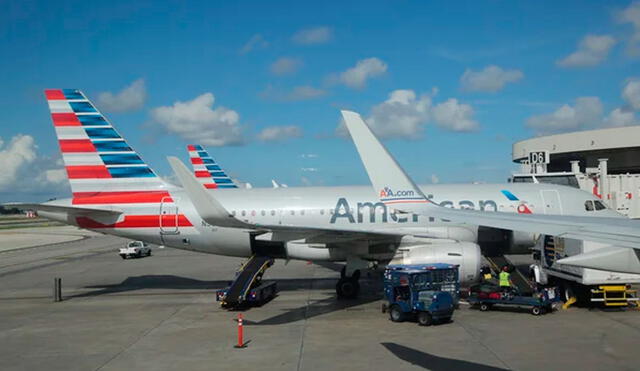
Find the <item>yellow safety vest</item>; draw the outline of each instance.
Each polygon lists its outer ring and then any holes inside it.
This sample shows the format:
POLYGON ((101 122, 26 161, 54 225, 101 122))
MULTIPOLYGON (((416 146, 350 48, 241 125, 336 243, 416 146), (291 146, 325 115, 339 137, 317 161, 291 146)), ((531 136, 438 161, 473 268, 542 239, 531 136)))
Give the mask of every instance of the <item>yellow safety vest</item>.
POLYGON ((499 278, 499 284, 501 287, 506 286, 510 286, 510 280, 509 282, 510 275, 508 272, 504 272, 504 271, 500 273, 499 278))

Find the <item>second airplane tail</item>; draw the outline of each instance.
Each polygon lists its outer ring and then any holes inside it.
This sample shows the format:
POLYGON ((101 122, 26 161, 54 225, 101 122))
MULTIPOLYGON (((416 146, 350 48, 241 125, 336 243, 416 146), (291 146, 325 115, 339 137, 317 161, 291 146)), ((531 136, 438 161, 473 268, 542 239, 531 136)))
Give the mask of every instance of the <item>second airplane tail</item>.
POLYGON ((233 181, 213 159, 203 147, 199 145, 188 145, 187 147, 195 176, 206 189, 229 188, 238 188, 236 184, 233 181))

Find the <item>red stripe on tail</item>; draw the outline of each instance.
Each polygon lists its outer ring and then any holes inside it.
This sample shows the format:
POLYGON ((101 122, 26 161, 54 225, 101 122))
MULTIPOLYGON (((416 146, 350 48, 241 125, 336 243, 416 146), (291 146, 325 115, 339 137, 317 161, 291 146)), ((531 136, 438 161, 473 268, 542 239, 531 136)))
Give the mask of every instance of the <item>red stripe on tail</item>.
POLYGON ((212 175, 208 172, 210 171, 195 171, 195 176, 198 178, 210 178, 211 176, 212 175))
POLYGON ((53 113, 51 114, 53 122, 55 127, 62 126, 81 126, 81 124, 77 117, 75 113, 53 113))
POLYGON ((106 166, 102 165, 91 165, 89 166, 66 166, 67 173, 69 179, 81 179, 104 178, 112 178, 106 166))
POLYGON ((149 203, 172 202, 173 201, 169 193, 165 191, 149 191, 145 192, 135 191, 124 191, 120 192, 77 192, 73 193, 72 204, 76 205, 83 204, 106 204, 129 203, 149 203))
POLYGON ((66 98, 63 93, 62 90, 56 89, 47 89, 49 90, 45 90, 45 93, 47 100, 65 100, 66 98))
POLYGON ((203 159, 198 157, 192 157, 191 159, 191 163, 194 164, 203 164, 203 159))
POLYGON ((207 183, 209 184, 204 184, 204 187, 208 189, 217 189, 218 187, 218 185, 214 183, 207 183))
POLYGON ((95 147, 89 139, 66 139, 64 140, 59 140, 60 149, 62 153, 68 153, 89 152, 97 152, 95 147))

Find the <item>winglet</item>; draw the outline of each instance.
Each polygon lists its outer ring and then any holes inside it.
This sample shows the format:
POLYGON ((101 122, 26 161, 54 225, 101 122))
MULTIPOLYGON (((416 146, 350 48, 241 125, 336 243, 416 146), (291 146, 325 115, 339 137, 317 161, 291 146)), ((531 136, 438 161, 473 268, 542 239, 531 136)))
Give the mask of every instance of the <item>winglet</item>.
POLYGON ((175 174, 181 183, 192 203, 203 220, 210 224, 223 227, 246 228, 251 228, 252 226, 242 222, 231 215, 219 202, 211 193, 207 191, 180 160, 175 157, 168 157, 168 160, 175 174))
POLYGON ((345 110, 341 110, 342 115, 373 186, 381 201, 387 204, 399 204, 398 208, 409 211, 415 210, 417 205, 423 206, 428 200, 419 188, 406 173, 372 132, 358 113, 345 110), (401 207, 400 204, 406 204, 401 207))

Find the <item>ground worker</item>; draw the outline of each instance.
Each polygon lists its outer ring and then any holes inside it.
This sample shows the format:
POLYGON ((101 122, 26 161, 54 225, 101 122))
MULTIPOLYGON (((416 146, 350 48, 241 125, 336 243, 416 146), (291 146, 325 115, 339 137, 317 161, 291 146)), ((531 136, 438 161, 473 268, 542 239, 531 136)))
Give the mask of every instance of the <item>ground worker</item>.
POLYGON ((504 291, 506 291, 510 289, 512 285, 510 277, 509 268, 507 265, 503 266, 502 270, 499 275, 499 284, 500 288, 504 291))

